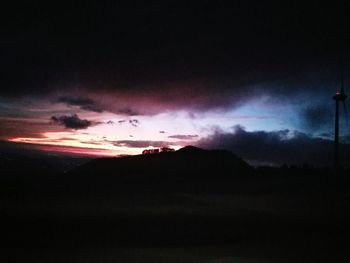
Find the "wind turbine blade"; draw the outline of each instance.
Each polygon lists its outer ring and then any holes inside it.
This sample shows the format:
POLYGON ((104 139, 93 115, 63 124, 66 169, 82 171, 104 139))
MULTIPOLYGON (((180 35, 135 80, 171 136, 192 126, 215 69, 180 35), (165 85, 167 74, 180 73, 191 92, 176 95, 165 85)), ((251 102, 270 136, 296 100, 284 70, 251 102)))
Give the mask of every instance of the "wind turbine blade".
POLYGON ((343 101, 343 106, 346 117, 347 115, 347 109, 345 101, 343 101))
POLYGON ((343 106, 345 115, 345 119, 346 125, 348 128, 349 126, 348 114, 345 100, 343 101, 342 102, 343 106))

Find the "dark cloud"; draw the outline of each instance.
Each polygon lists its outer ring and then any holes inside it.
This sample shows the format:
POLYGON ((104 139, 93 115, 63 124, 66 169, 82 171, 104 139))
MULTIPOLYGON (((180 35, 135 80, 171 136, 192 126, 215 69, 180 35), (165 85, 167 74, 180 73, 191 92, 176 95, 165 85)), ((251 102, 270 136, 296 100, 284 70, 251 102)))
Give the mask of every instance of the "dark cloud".
POLYGON ((157 141, 139 140, 120 140, 113 142, 113 145, 123 147, 139 148, 156 147, 165 147, 169 145, 169 142, 163 141, 157 141))
POLYGON ((333 135, 329 133, 322 133, 317 136, 322 137, 329 138, 329 139, 333 137, 333 135))
MULTIPOLYGON (((206 148, 218 148, 230 150, 243 158, 252 162, 261 162, 279 164, 287 163, 288 164, 300 164, 304 162, 317 165, 332 165, 333 155, 333 141, 319 138, 314 138, 304 133, 286 130, 272 131, 273 132, 259 131, 251 132, 245 131, 241 126, 236 126, 232 133, 227 133, 216 131, 213 135, 199 141, 196 145, 206 148)), ((350 158, 350 144, 343 144, 340 146, 343 163, 350 158)))
POLYGON ((159 131, 159 133, 163 134, 167 133, 164 131, 159 131))
POLYGON ((74 106, 78 106, 82 109, 88 111, 96 112, 98 113, 102 113, 104 110, 100 107, 92 100, 88 98, 81 98, 75 97, 63 96, 58 99, 58 102, 66 103, 67 105, 74 106))
POLYGON ((199 137, 198 135, 172 135, 167 137, 170 138, 182 140, 192 140, 199 137))
POLYGON ((109 125, 114 125, 115 124, 114 121, 113 121, 110 120, 105 123, 109 125))
POLYGON ((125 123, 127 121, 125 120, 119 120, 118 123, 121 124, 125 123))
POLYGON ((140 123, 139 120, 135 119, 131 119, 130 121, 129 119, 129 123, 134 127, 138 127, 139 123, 140 123))
MULTIPOLYGON (((49 94, 67 94, 74 85, 96 94, 104 92, 114 94, 126 105, 113 105, 114 112, 131 116, 142 114, 156 113, 169 108, 205 109, 229 106, 251 98, 253 86, 268 84, 264 88, 271 92, 293 93, 300 83, 313 82, 314 86, 302 85, 310 91, 332 90, 314 81, 324 76, 318 73, 310 80, 310 72, 325 69, 337 73, 341 61, 348 61, 350 28, 345 26, 349 23, 349 3, 326 5, 317 2, 299 4, 243 3, 238 4, 221 1, 203 1, 199 3, 182 5, 178 3, 124 5, 120 4, 106 5, 86 4, 83 9, 72 5, 68 8, 30 5, 20 10, 9 8, 2 25, 4 45, 0 67, 2 75, 0 96, 39 96, 49 94)), ((93 104, 79 105, 86 110, 99 111, 104 109, 93 104)), ((71 103, 87 103, 73 98, 64 99, 71 103)))
POLYGON ((66 128, 77 130, 80 129, 86 129, 91 126, 96 124, 94 122, 84 119, 80 119, 77 114, 73 114, 75 115, 67 116, 52 116, 51 119, 52 122, 57 124, 62 125, 66 128))
POLYGON ((329 123, 331 123, 334 112, 333 107, 329 104, 324 105, 322 104, 314 105, 309 105, 302 109, 301 112, 301 118, 304 125, 305 126, 311 129, 319 129, 329 125, 329 123))

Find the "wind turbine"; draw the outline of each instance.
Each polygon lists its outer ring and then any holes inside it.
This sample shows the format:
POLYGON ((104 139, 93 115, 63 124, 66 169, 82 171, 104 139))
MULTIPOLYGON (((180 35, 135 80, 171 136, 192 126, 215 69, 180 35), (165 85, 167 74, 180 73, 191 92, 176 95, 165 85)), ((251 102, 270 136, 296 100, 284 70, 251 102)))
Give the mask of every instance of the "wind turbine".
POLYGON ((335 107, 336 105, 335 114, 335 124, 334 143, 334 167, 337 168, 339 167, 339 103, 342 102, 345 112, 346 115, 346 109, 345 100, 347 96, 344 92, 343 78, 342 77, 341 84, 341 88, 339 92, 338 90, 334 96, 333 95, 333 100, 335 100, 335 107))

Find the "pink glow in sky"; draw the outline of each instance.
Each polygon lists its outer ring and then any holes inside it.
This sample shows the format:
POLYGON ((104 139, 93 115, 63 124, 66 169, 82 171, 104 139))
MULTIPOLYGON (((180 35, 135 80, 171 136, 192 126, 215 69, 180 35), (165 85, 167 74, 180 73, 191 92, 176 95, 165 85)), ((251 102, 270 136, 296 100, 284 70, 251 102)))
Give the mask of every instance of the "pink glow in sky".
POLYGON ((273 130, 287 127, 288 123, 283 115, 277 118, 275 112, 279 105, 272 107, 263 99, 250 101, 249 104, 245 104, 222 108, 210 108, 206 110, 198 110, 201 104, 208 104, 208 98, 197 98, 186 108, 178 105, 178 109, 174 108, 176 104, 166 104, 161 99, 157 100, 157 96, 148 100, 144 94, 138 95, 136 102, 129 97, 124 96, 122 100, 103 92, 99 98, 94 100, 90 97, 59 95, 40 100, 19 100, 11 104, 2 104, 4 108, 10 109, 1 116, 2 128, 1 138, 13 142, 35 145, 42 145, 39 150, 47 150, 83 154, 110 156, 124 154, 140 154, 146 148, 172 147, 176 149, 188 145, 195 145, 196 142, 218 130, 225 131, 231 131, 233 126, 239 124, 245 126, 247 130, 268 129, 273 130), (11 111, 16 106, 16 114, 11 111))

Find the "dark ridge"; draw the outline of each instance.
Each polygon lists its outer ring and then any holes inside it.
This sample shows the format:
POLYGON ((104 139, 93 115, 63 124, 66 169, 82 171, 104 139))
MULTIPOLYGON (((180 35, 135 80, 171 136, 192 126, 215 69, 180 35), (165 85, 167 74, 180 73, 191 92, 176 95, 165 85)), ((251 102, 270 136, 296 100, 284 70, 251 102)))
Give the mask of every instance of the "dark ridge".
MULTIPOLYGON (((230 152, 214 150, 206 150, 190 146, 188 146, 174 152, 167 152, 163 153, 131 156, 115 158, 103 158, 95 159, 87 163, 76 168, 66 176, 66 184, 73 189, 88 187, 94 191, 99 188, 104 190, 137 192, 171 192, 176 191, 185 192, 194 190, 197 191, 222 191, 222 181, 236 180, 240 178, 249 178, 254 171, 247 163, 230 152)), ((230 190, 225 188, 223 191, 230 190)))
POLYGON ((191 145, 187 145, 189 146, 186 146, 178 150, 177 152, 182 153, 188 153, 192 154, 199 153, 208 152, 208 150, 205 150, 191 145))
POLYGON ((206 150, 192 146, 187 146, 175 152, 169 152, 157 154, 140 155, 115 158, 103 158, 95 159, 75 169, 73 173, 77 174, 81 173, 86 174, 114 174, 118 175, 127 174, 153 175, 157 174, 161 174, 165 176, 169 175, 186 176, 203 176, 207 175, 212 176, 231 175, 237 175, 243 172, 245 173, 252 169, 247 163, 232 153, 227 151, 219 150, 206 150))

